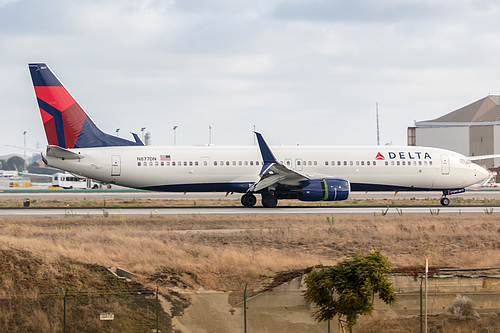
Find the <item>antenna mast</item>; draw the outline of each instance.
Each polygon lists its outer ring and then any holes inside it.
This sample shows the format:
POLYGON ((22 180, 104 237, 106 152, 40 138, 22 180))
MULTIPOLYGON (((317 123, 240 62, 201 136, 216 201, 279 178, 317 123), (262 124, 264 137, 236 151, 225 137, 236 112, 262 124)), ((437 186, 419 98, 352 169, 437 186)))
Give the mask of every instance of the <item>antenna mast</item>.
POLYGON ((380 145, 380 138, 379 121, 379 115, 378 106, 378 102, 376 102, 376 117, 377 133, 377 145, 380 145))

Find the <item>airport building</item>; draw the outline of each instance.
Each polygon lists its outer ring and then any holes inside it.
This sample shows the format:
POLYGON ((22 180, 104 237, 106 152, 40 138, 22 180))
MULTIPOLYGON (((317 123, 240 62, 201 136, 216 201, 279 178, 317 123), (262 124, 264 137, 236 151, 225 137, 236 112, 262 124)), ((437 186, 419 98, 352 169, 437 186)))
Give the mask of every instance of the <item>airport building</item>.
MULTIPOLYGON (((500 154, 500 96, 496 95, 490 95, 477 101, 442 116, 433 120, 415 122, 415 127, 408 127, 408 145, 413 146, 424 146, 437 147, 447 149, 461 153, 467 156, 475 156, 496 154, 500 154)), ((500 167, 500 158, 494 158, 480 161, 481 164, 491 169, 500 167)))

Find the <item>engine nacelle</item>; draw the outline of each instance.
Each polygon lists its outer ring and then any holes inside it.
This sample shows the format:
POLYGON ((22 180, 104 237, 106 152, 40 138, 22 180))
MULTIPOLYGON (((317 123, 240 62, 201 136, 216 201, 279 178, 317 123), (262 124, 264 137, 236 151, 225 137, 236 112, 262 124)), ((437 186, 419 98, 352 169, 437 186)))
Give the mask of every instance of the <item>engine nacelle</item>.
POLYGON ((349 181, 343 179, 335 178, 324 178, 322 179, 315 179, 304 181, 302 184, 302 191, 299 200, 304 201, 336 201, 345 200, 349 197, 350 189, 350 185, 349 181))

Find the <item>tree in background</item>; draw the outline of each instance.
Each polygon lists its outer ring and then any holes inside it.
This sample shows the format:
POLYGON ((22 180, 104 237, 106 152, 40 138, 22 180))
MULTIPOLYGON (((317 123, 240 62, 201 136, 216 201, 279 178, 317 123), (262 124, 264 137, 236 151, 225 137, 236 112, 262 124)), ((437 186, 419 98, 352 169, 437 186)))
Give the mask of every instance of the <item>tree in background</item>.
POLYGON ((317 308, 314 315, 317 321, 326 321, 338 316, 340 322, 346 322, 350 333, 356 323, 358 316, 372 313, 375 293, 387 304, 393 304, 396 300, 393 286, 385 275, 391 271, 391 265, 387 258, 378 251, 372 251, 369 255, 364 255, 357 253, 334 266, 309 273, 305 279, 307 286, 305 298, 308 303, 315 304, 317 308))
POLYGON ((18 156, 11 156, 7 161, 7 170, 16 170, 20 171, 24 170, 24 159, 18 156))

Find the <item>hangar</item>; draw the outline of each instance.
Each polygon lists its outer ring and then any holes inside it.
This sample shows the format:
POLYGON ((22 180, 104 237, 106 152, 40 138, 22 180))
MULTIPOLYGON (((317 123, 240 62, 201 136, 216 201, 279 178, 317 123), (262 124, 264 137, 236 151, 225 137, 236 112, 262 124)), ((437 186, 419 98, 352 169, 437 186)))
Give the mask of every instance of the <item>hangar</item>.
MULTIPOLYGON (((426 146, 443 148, 462 153, 466 156, 475 156, 496 154, 500 154, 500 96, 496 95, 490 95, 468 105, 451 112, 433 120, 415 122, 415 127, 408 127, 408 145, 426 146)), ((496 168, 500 166, 500 158, 482 159, 481 164, 491 169, 496 168)))

